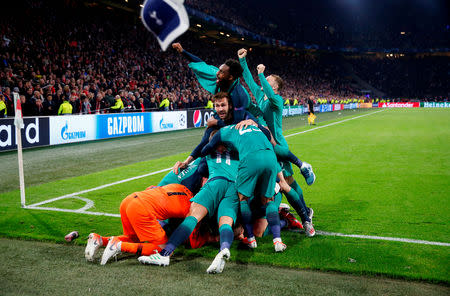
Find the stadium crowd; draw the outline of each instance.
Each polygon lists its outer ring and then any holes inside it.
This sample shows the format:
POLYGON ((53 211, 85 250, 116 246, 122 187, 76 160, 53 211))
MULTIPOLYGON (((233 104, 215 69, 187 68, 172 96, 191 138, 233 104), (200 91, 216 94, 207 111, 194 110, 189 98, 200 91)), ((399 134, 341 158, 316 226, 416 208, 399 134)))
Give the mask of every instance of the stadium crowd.
MULTIPOLYGON (((147 32, 134 15, 123 11, 84 7, 75 1, 70 1, 51 6, 39 1, 25 1, 24 13, 14 12, 0 19, 0 54, 2 62, 0 66, 0 100, 4 101, 7 116, 14 115, 12 92, 20 93, 24 116, 68 114, 83 114, 127 111, 131 112, 199 108, 207 106, 210 95, 201 88, 183 58, 170 49, 162 53, 153 37, 147 32), (72 5, 70 15, 64 13, 65 5, 72 5)), ((274 48, 268 49, 254 48, 249 63, 251 71, 255 76, 257 64, 264 63, 270 72, 280 75, 286 81, 283 95, 291 105, 306 104, 305 100, 312 95, 316 102, 345 102, 350 99, 359 101, 368 100, 359 93, 350 75, 345 75, 338 58, 333 53, 289 52, 274 48)), ((447 84, 442 63, 436 62, 429 63, 426 57, 422 62, 397 62, 393 64, 392 60, 358 62, 355 72, 374 86, 387 93, 392 92, 397 97, 412 97, 429 94, 418 91, 430 82, 431 88, 445 89, 447 84), (425 79, 410 74, 416 65, 422 65, 413 73, 421 73, 421 68, 431 68, 434 74, 425 79), (406 70, 404 80, 394 79, 398 70, 406 70), (399 89, 409 89, 399 93, 399 89)), ((223 61, 223 57, 236 58, 237 47, 225 44, 219 45, 189 32, 180 39, 187 49, 211 64, 219 66, 223 61)), ((190 0, 186 4, 213 11, 221 6, 206 5, 203 1, 190 0)), ((225 17, 238 12, 230 9, 219 15, 225 17)), ((439 100, 446 100, 447 94, 440 93, 439 100)), ((248 18, 236 18, 236 24, 242 25, 239 20, 248 18)))
MULTIPOLYGON (((367 3, 370 11, 370 19, 384 18, 382 22, 371 22, 370 27, 358 13, 351 13, 344 22, 337 11, 352 9, 337 1, 318 1, 312 4, 308 2, 302 3, 295 1, 285 1, 277 2, 266 0, 251 0, 240 2, 238 6, 234 0, 225 0, 218 2, 213 2, 205 0, 185 0, 186 5, 200 11, 219 18, 230 23, 260 35, 292 43, 344 48, 348 46, 362 48, 386 48, 407 49, 414 48, 418 49, 442 47, 448 47, 448 36, 449 28, 435 19, 431 21, 423 18, 412 25, 403 24, 404 29, 410 27, 409 31, 400 36, 400 31, 396 22, 399 18, 394 16, 394 8, 391 13, 386 14, 387 9, 383 10, 383 7, 396 7, 397 3, 386 3, 382 5, 367 3)), ((404 8, 411 15, 420 15, 421 11, 411 7, 404 8)))
MULTIPOLYGON (((119 95, 126 111, 155 110, 170 110, 205 107, 210 97, 201 89, 181 57, 172 50, 161 52, 156 42, 140 24, 135 24, 134 16, 113 12, 100 14, 94 9, 74 8, 73 16, 58 14, 58 7, 44 7, 25 10, 26 17, 31 21, 31 25, 18 24, 14 26, 9 26, 14 15, 8 16, 1 21, 2 40, 0 50, 2 61, 0 72, 0 84, 9 116, 13 115, 12 91, 17 91, 21 96, 24 116, 43 115, 57 115, 61 105, 65 99, 73 107, 70 113, 81 114, 112 112, 116 102, 115 97, 119 95), (121 19, 120 26, 110 19, 121 19)), ((284 77, 286 81, 285 96, 300 101, 309 95, 342 97, 352 95, 354 90, 338 75, 336 68, 317 58, 307 54, 290 55, 276 50, 274 54, 255 50, 253 69, 261 62, 266 63, 271 70, 284 77)), ((216 47, 188 33, 182 40, 188 49, 212 64, 220 65, 223 55, 236 59, 236 48, 216 47)))
POLYGON ((448 73, 448 57, 434 56, 423 56, 415 57, 410 55, 400 54, 388 54, 382 58, 363 56, 347 60, 352 64, 353 70, 357 75, 374 87, 387 93, 390 97, 399 98, 414 98, 426 101, 448 101, 450 79, 448 73))

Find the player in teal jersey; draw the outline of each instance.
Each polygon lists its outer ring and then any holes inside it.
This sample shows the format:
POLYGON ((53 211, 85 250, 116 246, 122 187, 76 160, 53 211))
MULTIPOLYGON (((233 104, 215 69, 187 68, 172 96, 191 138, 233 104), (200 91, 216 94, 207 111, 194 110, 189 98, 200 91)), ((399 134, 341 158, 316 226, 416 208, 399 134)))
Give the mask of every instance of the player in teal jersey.
POLYGON ((209 175, 208 181, 191 200, 192 202, 188 216, 173 233, 165 247, 160 253, 149 256, 141 256, 139 259, 140 263, 158 265, 169 265, 170 261, 170 256, 178 245, 187 239, 198 223, 207 215, 212 218, 217 212, 217 218, 219 226, 220 246, 220 250, 216 257, 207 270, 208 273, 220 273, 224 270, 225 263, 230 257, 230 249, 234 236, 232 227, 236 220, 239 204, 239 200, 234 182, 238 169, 239 162, 237 154, 228 152, 222 144, 209 155, 204 156, 208 165, 209 175))
MULTIPOLYGON (((241 214, 244 207, 248 207, 248 199, 253 200, 255 190, 260 193, 261 203, 266 206, 266 214, 273 236, 274 246, 276 252, 281 252, 286 249, 286 245, 282 243, 280 229, 280 222, 278 214, 278 205, 274 200, 276 178, 278 170, 277 166, 277 162, 272 145, 269 141, 270 137, 270 133, 265 134, 261 129, 253 125, 243 126, 238 130, 234 124, 223 128, 217 131, 210 141, 202 150, 202 155, 209 154, 218 144, 222 143, 230 150, 239 152, 239 167, 236 182, 237 189, 241 203, 241 214)), ((242 215, 248 235, 252 235, 250 228, 251 217, 250 209, 245 208, 244 212, 250 216, 242 215)))
POLYGON ((206 165, 206 160, 203 158, 198 158, 186 167, 182 169, 176 173, 172 170, 168 173, 167 173, 157 186, 162 186, 170 184, 181 184, 189 188, 193 194, 196 194, 199 190, 202 184, 202 178, 208 178, 208 169, 206 165))
MULTIPOLYGON (((282 133, 282 121, 283 99, 278 93, 282 86, 282 79, 276 75, 271 75, 266 79, 263 74, 265 68, 263 64, 258 66, 258 74, 262 87, 258 86, 253 79, 246 62, 247 51, 241 48, 238 52, 239 59, 244 71, 243 73, 244 79, 249 86, 251 91, 255 97, 271 132, 277 144, 274 146, 274 150, 277 155, 283 157, 290 155, 290 158, 296 158, 289 150, 287 143, 282 133)), ((303 193, 300 187, 293 177, 293 173, 291 165, 288 161, 281 161, 280 165, 283 167, 283 174, 288 184, 295 190, 296 194, 292 192, 286 196, 291 204, 299 215, 305 227, 305 232, 307 236, 314 236, 315 232, 312 221, 313 210, 307 207, 303 198, 303 193)), ((293 161, 299 166, 302 173, 306 180, 309 186, 315 181, 315 176, 310 165, 305 162, 300 164, 298 159, 293 161)), ((290 189, 286 189, 284 193, 288 193, 290 189)))
MULTIPOLYGON (((277 145, 274 146, 274 150, 277 155, 283 159, 290 160, 299 167, 308 185, 312 185, 315 180, 315 175, 310 164, 300 161, 297 157, 290 152, 288 145, 282 133, 282 124, 283 98, 279 95, 279 91, 282 89, 283 83, 282 79, 277 75, 271 75, 266 78, 263 75, 264 65, 260 65, 261 73, 258 72, 258 76, 260 80, 262 87, 261 87, 254 81, 247 64, 246 59, 247 51, 244 49, 239 49, 238 54, 240 63, 243 69, 243 77, 257 101, 258 106, 261 110, 263 114, 263 117, 277 145)), ((290 174, 293 174, 292 169, 290 169, 290 174)))
MULTIPOLYGON (((232 118, 236 124, 245 118, 245 111, 249 111, 255 118, 261 117, 262 121, 262 114, 258 107, 254 104, 253 104, 247 91, 240 83, 240 78, 242 75, 242 69, 238 61, 230 59, 228 60, 218 68, 207 64, 198 57, 186 51, 180 43, 173 43, 172 46, 175 50, 190 60, 189 66, 196 76, 200 85, 206 90, 212 94, 215 94, 221 92, 227 92, 230 94, 233 104, 232 118)), ((208 127, 216 126, 221 127, 225 126, 225 122, 218 116, 216 115, 209 119, 207 123, 208 127)))

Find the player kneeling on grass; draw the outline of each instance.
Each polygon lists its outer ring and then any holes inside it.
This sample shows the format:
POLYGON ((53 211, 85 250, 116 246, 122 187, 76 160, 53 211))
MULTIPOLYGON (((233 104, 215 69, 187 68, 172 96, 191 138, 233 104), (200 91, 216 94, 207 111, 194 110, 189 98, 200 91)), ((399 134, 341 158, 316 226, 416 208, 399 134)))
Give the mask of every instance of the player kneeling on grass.
POLYGON ((224 270, 225 263, 230 257, 230 247, 234 238, 234 234, 232 228, 234 222, 236 221, 239 201, 234 181, 239 163, 237 154, 232 154, 226 150, 224 146, 219 146, 210 154, 206 155, 206 161, 208 165, 209 173, 209 179, 192 200, 192 204, 187 217, 177 229, 172 234, 168 242, 159 254, 155 254, 148 256, 142 256, 138 259, 141 263, 154 265, 165 266, 170 265, 170 257, 175 249, 190 235, 196 226, 207 214, 211 217, 217 212, 217 216, 219 225, 220 247, 220 251, 212 263, 207 270, 207 273, 220 273, 224 270))
MULTIPOLYGON (((281 252, 286 249, 286 245, 282 243, 280 231, 280 223, 278 213, 278 207, 274 201, 275 187, 277 172, 277 161, 270 140, 270 131, 259 126, 245 124, 232 125, 224 127, 217 132, 208 144, 202 149, 202 154, 208 153, 218 145, 218 143, 223 143, 229 149, 239 152, 239 166, 236 181, 237 190, 239 195, 241 210, 241 214, 244 225, 249 225, 251 217, 251 212, 246 201, 254 196, 255 190, 261 193, 257 195, 261 200, 262 204, 266 206, 266 214, 273 236, 274 247, 276 252, 281 252)), ((247 121, 256 124, 254 121, 247 121)))
MULTIPOLYGON (((186 186, 179 184, 171 184, 160 187, 153 187, 144 191, 131 194, 124 199, 120 206, 121 221, 123 228, 123 235, 108 237, 103 237, 95 233, 90 233, 85 251, 85 258, 89 261, 94 261, 94 257, 100 246, 106 246, 101 261, 101 265, 106 264, 109 259, 123 252, 131 253, 139 255, 149 255, 160 250, 168 240, 166 233, 159 222, 171 218, 185 218, 188 214, 191 203, 192 193, 186 186)), ((191 245, 198 247, 207 242, 208 238, 200 236, 196 232, 191 239, 191 245)))

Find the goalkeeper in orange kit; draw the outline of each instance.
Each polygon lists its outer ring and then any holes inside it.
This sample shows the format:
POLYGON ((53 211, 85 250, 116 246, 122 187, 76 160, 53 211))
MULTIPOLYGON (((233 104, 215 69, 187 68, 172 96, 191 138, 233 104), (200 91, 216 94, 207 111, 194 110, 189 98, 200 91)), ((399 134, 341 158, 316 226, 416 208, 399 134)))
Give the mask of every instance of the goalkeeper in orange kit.
MULTIPOLYGON (((193 194, 186 186, 179 184, 170 184, 160 187, 155 187, 139 192, 132 193, 123 200, 120 206, 121 221, 123 228, 123 235, 108 237, 103 237, 95 233, 90 233, 85 251, 85 258, 89 261, 93 261, 94 257, 100 246, 106 246, 101 261, 101 265, 105 265, 110 258, 123 252, 137 254, 138 256, 145 255, 150 255, 156 251, 160 251, 162 246, 169 240, 165 231, 159 222, 171 218, 185 218, 189 211, 193 194)), ((189 241, 192 247, 199 247, 205 244, 208 240, 208 236, 199 235, 195 230, 189 239, 189 241)))

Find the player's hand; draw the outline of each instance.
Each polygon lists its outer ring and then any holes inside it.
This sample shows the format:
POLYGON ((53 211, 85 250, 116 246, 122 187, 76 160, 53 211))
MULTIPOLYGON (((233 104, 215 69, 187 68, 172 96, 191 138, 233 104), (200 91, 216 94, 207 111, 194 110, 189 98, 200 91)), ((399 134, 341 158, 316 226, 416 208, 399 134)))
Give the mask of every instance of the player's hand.
POLYGON ((256 122, 255 122, 251 119, 247 119, 242 121, 237 124, 236 123, 235 129, 239 130, 247 127, 251 125, 256 126, 257 126, 256 122))
POLYGON ((243 48, 239 49, 237 53, 239 58, 245 58, 247 54, 247 50, 243 48))
POLYGON ((185 168, 187 167, 187 163, 183 162, 177 161, 174 166, 173 168, 173 172, 176 174, 178 174, 180 170, 185 168))
POLYGON ((184 50, 180 43, 173 43, 172 46, 178 53, 182 53, 184 50))
POLYGON ((265 69, 265 65, 261 64, 260 63, 257 67, 257 73, 259 74, 263 73, 265 69))
POLYGON ((207 123, 207 127, 209 128, 217 125, 218 124, 218 120, 212 117, 208 119, 207 123))

